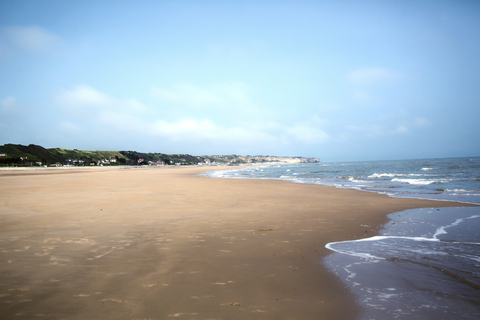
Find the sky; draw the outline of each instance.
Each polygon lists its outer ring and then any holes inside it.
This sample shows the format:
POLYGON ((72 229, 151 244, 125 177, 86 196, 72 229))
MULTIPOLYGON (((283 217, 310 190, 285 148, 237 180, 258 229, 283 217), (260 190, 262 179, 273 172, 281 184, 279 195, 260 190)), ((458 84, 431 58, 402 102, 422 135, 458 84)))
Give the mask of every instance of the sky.
POLYGON ((417 1, 305 1, 301 0, 287 1, 182 1, 108 1, 0 0, 0 143, 35 144, 50 148, 56 147, 85 150, 132 150, 141 152, 186 153, 198 156, 228 154, 318 157, 321 161, 377 160, 480 156, 480 1, 453 0, 417 1))

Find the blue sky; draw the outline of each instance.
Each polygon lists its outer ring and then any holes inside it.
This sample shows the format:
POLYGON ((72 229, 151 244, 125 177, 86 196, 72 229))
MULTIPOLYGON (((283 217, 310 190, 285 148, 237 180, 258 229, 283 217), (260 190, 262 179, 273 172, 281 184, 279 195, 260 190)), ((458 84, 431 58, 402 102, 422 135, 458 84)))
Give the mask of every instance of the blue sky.
POLYGON ((96 150, 130 150, 168 153, 309 156, 328 161, 402 159, 480 155, 480 1, 161 1, 23 1, 1 0, 0 5, 0 143, 38 144, 43 146, 96 150))

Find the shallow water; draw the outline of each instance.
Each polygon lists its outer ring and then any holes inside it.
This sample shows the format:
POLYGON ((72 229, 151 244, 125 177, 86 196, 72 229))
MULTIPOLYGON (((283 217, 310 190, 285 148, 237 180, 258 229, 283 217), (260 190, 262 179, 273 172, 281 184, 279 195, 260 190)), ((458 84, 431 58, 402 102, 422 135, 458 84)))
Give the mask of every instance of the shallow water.
POLYGON ((278 179, 301 183, 327 185, 342 188, 349 188, 385 194, 396 197, 407 197, 475 203, 480 204, 480 157, 460 158, 413 160, 379 161, 322 163, 289 164, 260 166, 231 170, 217 171, 206 174, 213 177, 268 179, 278 179))
POLYGON ((359 319, 476 319, 480 317, 480 233, 480 208, 473 207, 416 209, 404 211, 390 215, 391 222, 386 225, 380 236, 360 240, 331 243, 326 246, 337 253, 325 257, 324 262, 331 271, 339 275, 353 292, 357 294, 358 300, 364 311, 359 319))

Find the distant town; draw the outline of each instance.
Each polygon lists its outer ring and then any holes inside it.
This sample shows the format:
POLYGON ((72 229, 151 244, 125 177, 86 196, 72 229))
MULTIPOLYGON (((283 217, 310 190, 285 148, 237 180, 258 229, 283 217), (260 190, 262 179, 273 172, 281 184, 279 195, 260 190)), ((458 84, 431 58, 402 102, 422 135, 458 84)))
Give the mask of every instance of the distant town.
POLYGON ((53 148, 45 148, 41 146, 32 144, 27 146, 18 144, 5 144, 0 147, 0 166, 26 167, 30 166, 45 167, 76 166, 116 166, 120 165, 133 166, 162 166, 203 165, 207 166, 224 165, 242 165, 262 163, 312 163, 319 162, 318 158, 293 157, 249 155, 244 156, 236 155, 222 155, 194 156, 186 154, 145 153, 134 151, 90 151, 73 149, 53 148))

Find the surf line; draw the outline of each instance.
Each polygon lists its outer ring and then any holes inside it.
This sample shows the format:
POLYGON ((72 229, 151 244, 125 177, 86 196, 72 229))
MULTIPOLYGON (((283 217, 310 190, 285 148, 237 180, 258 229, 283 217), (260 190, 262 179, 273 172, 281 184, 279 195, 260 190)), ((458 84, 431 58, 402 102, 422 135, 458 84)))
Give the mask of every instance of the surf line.
MULTIPOLYGON (((480 218, 480 215, 471 215, 473 216, 458 219, 454 222, 446 226, 442 226, 436 229, 435 233, 433 234, 432 238, 420 237, 393 236, 375 236, 367 238, 355 240, 351 240, 335 242, 327 243, 325 246, 325 248, 338 253, 345 254, 352 256, 368 259, 387 260, 392 258, 385 258, 372 255, 368 253, 362 253, 356 252, 349 250, 339 250, 334 248, 335 244, 348 243, 362 242, 371 241, 379 241, 387 239, 404 239, 416 241, 437 242, 441 241, 438 236, 449 233, 445 229, 455 226, 461 223, 466 220, 471 219, 480 218)), ((449 243, 458 243, 474 245, 480 245, 480 243, 471 242, 467 242, 449 241, 449 243)))

